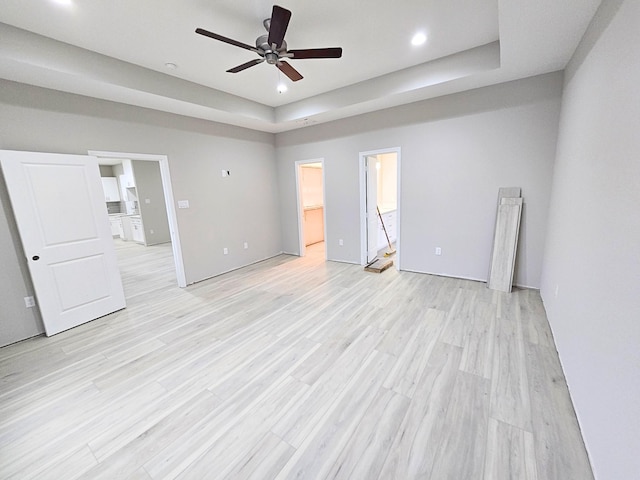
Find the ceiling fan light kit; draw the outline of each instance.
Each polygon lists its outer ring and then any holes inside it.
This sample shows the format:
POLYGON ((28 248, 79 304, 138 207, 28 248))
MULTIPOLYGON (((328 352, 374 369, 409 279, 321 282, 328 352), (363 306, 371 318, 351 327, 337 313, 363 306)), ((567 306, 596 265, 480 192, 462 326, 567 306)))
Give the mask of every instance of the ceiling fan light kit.
POLYGON ((418 32, 413 36, 411 41, 412 45, 417 46, 423 45, 426 41, 426 35, 422 32, 418 32))
POLYGON ((291 11, 274 4, 271 17, 262 22, 268 33, 257 38, 255 47, 206 30, 201 28, 196 28, 196 33, 232 45, 257 53, 260 58, 255 59, 227 70, 228 73, 238 73, 246 69, 264 62, 275 66, 293 82, 300 80, 304 77, 285 60, 332 58, 341 58, 343 49, 339 47, 293 50, 288 50, 284 37, 291 17, 291 11))

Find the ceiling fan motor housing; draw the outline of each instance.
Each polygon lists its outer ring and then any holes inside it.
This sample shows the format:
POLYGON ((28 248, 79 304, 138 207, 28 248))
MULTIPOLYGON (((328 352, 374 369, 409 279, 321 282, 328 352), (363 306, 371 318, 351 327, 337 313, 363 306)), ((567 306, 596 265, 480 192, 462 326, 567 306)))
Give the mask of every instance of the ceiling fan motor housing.
POLYGON ((269 45, 268 40, 268 35, 262 35, 256 39, 256 47, 261 51, 262 51, 266 60, 268 64, 273 64, 277 63, 280 55, 284 54, 287 50, 287 46, 285 41, 283 40, 280 48, 276 50, 273 50, 271 45, 269 45))

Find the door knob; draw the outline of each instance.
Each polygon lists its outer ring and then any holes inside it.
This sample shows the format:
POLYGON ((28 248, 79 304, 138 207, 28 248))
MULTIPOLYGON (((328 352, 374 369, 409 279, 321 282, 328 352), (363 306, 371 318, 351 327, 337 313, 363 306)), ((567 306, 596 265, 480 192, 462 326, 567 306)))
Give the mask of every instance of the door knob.
POLYGON ((36 261, 39 260, 40 257, 36 255, 32 257, 32 260, 36 261))

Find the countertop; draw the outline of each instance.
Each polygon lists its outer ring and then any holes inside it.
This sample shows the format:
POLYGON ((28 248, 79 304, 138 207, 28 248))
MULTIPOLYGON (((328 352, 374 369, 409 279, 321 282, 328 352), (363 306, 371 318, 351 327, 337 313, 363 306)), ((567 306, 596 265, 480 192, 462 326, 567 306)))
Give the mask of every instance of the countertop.
POLYGON ((397 210, 397 206, 387 207, 381 206, 383 207, 379 207, 380 213, 383 214, 384 214, 396 211, 397 210))

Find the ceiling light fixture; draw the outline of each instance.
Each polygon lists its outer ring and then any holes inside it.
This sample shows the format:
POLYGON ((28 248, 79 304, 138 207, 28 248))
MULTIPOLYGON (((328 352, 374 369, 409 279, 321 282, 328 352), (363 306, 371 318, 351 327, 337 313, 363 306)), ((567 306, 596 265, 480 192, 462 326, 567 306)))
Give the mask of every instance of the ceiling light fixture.
POLYGON ((166 64, 165 62, 165 67, 170 70, 177 70, 178 67, 177 64, 171 62, 167 62, 166 64))
POLYGON ((67 6, 71 6, 72 4, 72 0, 53 0, 53 2, 58 4, 60 5, 67 6))
POLYGON ((285 93, 288 89, 287 85, 283 82, 280 70, 278 70, 277 73, 278 77, 277 92, 280 94, 285 93))
POLYGON ((424 33, 420 32, 414 35, 411 41, 412 45, 417 46, 424 44, 426 41, 426 36, 424 33))

